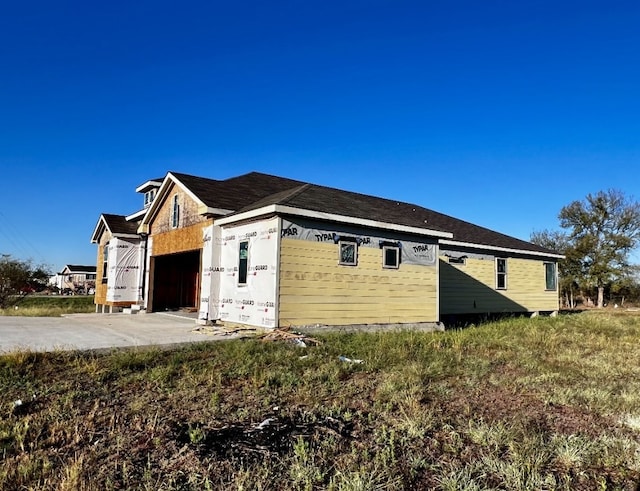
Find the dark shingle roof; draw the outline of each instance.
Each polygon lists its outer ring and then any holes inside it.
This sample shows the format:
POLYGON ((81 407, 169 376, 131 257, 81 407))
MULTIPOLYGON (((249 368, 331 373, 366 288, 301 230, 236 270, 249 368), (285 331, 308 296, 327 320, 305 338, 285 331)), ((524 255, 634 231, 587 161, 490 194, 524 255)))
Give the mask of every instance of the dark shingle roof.
POLYGON ((553 251, 525 241, 413 204, 321 186, 281 177, 255 172, 224 180, 214 180, 180 173, 170 172, 208 207, 232 210, 239 212, 253 210, 269 205, 276 204, 309 210, 408 226, 430 230, 452 232, 454 241, 459 242, 542 253, 557 254, 553 251))
POLYGON ((91 266, 85 265, 67 265, 64 267, 68 268, 71 273, 76 272, 82 272, 95 273, 97 269, 95 265, 91 266))
POLYGON ((174 176, 202 201, 207 207, 235 210, 245 207, 277 192, 306 184, 300 181, 255 172, 224 180, 215 180, 174 172, 170 172, 174 176))
POLYGON ((111 232, 116 235, 119 234, 136 234, 139 221, 127 221, 125 216, 120 215, 108 214, 102 214, 107 226, 111 232))
POLYGON ((252 204, 240 211, 247 211, 272 204, 277 204, 309 210, 348 216, 427 229, 453 233, 453 241, 535 252, 557 254, 548 249, 426 208, 413 204, 310 184, 307 184, 277 193, 252 204))

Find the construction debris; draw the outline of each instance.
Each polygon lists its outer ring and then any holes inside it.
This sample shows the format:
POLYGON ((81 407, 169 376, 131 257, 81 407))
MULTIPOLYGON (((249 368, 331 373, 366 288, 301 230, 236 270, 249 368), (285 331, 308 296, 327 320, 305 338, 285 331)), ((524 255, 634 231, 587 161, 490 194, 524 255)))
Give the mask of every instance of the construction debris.
POLYGON ((300 347, 306 347, 309 345, 318 345, 322 343, 318 340, 298 332, 293 332, 289 331, 289 328, 278 328, 259 336, 263 342, 283 341, 293 343, 300 347))
POLYGON ((234 335, 239 334, 255 334, 258 329, 250 327, 227 327, 221 324, 216 324, 212 325, 202 325, 192 329, 192 332, 196 332, 204 334, 220 336, 234 335))
POLYGON ((364 363, 364 360, 358 359, 352 359, 341 355, 341 356, 338 357, 340 361, 346 362, 349 363, 360 364, 364 363))

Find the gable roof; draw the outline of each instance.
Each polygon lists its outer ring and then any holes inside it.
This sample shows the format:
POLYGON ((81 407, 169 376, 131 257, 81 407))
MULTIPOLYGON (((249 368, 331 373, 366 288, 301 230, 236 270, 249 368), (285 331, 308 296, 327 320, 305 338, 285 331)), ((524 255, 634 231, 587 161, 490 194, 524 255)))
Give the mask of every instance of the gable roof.
POLYGON ((140 224, 139 231, 147 231, 149 224, 157 212, 170 189, 173 183, 185 191, 198 204, 198 213, 214 216, 220 216, 227 215, 258 200, 285 189, 303 184, 303 182, 256 172, 253 172, 224 180, 216 180, 170 171, 167 175, 159 189, 156 197, 149 207, 140 224))
POLYGON ((153 188, 157 188, 161 185, 164 178, 165 177, 159 177, 161 178, 157 178, 151 179, 138 186, 135 191, 139 193, 145 192, 153 188))
POLYGON ((89 266, 87 265, 65 265, 65 266, 60 274, 88 273, 96 273, 97 269, 96 265, 89 266))
POLYGON ((278 192, 307 184, 303 182, 262 173, 254 172, 223 180, 215 180, 173 172, 169 173, 174 176, 183 184, 207 207, 225 209, 236 211, 278 192))
POLYGON ((100 239, 100 237, 105 230, 107 230, 115 237, 138 238, 137 229, 139 222, 137 221, 128 221, 125 216, 112 214, 101 214, 91 239, 91 243, 97 243, 100 239))

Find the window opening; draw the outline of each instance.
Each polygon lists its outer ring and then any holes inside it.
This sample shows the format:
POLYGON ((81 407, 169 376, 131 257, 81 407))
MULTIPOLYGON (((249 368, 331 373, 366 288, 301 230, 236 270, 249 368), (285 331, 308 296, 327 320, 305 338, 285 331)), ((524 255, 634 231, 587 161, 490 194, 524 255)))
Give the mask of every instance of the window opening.
POLYGON ((339 265, 357 266, 357 242, 343 239, 339 241, 339 265))
POLYGON ((171 219, 171 224, 172 228, 177 228, 179 223, 180 206, 179 205, 179 197, 177 194, 173 196, 171 219))
POLYGON ((557 283, 556 264, 548 262, 549 263, 544 263, 545 269, 545 278, 546 290, 557 290, 557 283))
POLYGON ((242 241, 239 245, 239 251, 238 274, 238 284, 243 285, 247 283, 248 261, 248 241, 242 241))
POLYGON ((399 268, 400 260, 400 251, 399 247, 395 246, 383 246, 382 250, 383 256, 383 268, 397 269, 399 268))
POLYGON ((106 243, 103 248, 103 254, 102 275, 102 283, 107 283, 108 275, 108 249, 109 245, 110 244, 106 243))
POLYGON ((507 289, 507 260, 504 258, 496 258, 496 289, 507 289))

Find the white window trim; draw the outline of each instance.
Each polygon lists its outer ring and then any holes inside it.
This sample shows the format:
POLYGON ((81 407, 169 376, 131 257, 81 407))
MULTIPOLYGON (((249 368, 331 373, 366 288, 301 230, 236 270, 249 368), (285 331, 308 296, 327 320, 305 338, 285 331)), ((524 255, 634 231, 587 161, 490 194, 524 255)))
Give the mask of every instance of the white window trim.
POLYGON ((358 260, 358 244, 356 240, 348 240, 342 239, 338 241, 339 265, 348 266, 357 266, 358 260), (342 248, 343 244, 350 245, 354 246, 354 255, 353 262, 344 262, 342 259, 342 248))
POLYGON ((175 194, 172 199, 171 202, 170 223, 170 227, 173 229, 179 228, 180 222, 180 210, 179 195, 175 194))
POLYGON ((557 291, 558 289, 558 272, 557 263, 547 261, 543 263, 545 278, 545 291, 557 291), (551 288, 551 289, 547 287, 547 265, 549 264, 553 265, 554 269, 554 288, 551 288))
POLYGON ((501 257, 495 257, 495 286, 496 290, 508 290, 508 263, 507 258, 501 257), (499 272, 498 265, 498 261, 502 261, 500 260, 504 261, 505 269, 504 267, 504 272, 499 272), (500 275, 504 275, 504 287, 500 287, 498 279, 500 275))
POLYGON ((147 208, 150 206, 154 199, 156 190, 152 189, 144 193, 144 207, 147 208))
POLYGON ((399 269, 400 263, 400 246, 382 245, 382 264, 384 269, 399 269), (396 254, 396 258, 395 265, 390 265, 386 264, 386 254, 387 250, 395 250, 396 254))
POLYGON ((101 282, 106 283, 108 279, 109 263, 109 241, 103 247, 102 264, 101 262, 102 268, 102 273, 101 282))

